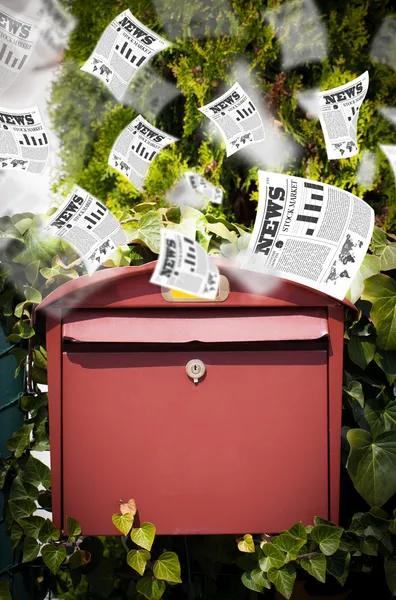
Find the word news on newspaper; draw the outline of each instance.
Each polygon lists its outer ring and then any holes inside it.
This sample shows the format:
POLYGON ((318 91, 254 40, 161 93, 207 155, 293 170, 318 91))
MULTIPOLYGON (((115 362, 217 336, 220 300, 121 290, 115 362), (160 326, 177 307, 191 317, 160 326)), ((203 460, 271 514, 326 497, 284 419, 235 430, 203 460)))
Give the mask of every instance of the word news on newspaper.
POLYGON ((368 204, 352 194, 333 186, 293 176, 259 171, 259 206, 254 228, 242 268, 274 275, 303 284, 341 300, 344 299, 354 277, 358 271, 365 256, 371 237, 374 225, 374 211, 368 204))
POLYGON ((38 38, 39 30, 35 24, 29 21, 24 17, 23 19, 11 10, 0 5, 0 94, 6 91, 24 69, 31 55, 38 38))
POLYGON ((220 97, 199 109, 207 117, 218 127, 226 144, 226 148, 227 156, 230 156, 239 150, 247 146, 265 140, 265 134, 264 126, 260 115, 257 109, 247 94, 237 82, 229 90, 220 97))
POLYGON ((156 128, 139 115, 123 130, 116 140, 111 151, 108 164, 125 176, 138 190, 142 190, 145 177, 152 161, 161 150, 168 145, 178 140, 156 128))
POLYGON ((218 269, 205 251, 200 245, 184 234, 172 229, 161 228, 161 237, 160 252, 156 267, 150 280, 154 284, 185 293, 208 299, 215 299, 218 292, 220 277, 218 269))
POLYGON ((319 92, 319 116, 325 140, 328 158, 333 159, 348 158, 355 155, 359 152, 357 140, 357 130, 359 111, 368 90, 369 82, 369 74, 367 70, 361 76, 346 84, 330 90, 319 92))
POLYGON ((8 109, 0 107, 0 169, 4 169, 21 170, 36 174, 41 174, 46 167, 49 156, 49 144, 48 135, 42 120, 38 106, 34 106, 26 109, 14 109, 12 112, 8 109))
POLYGON ((127 244, 128 240, 127 235, 111 212, 100 202, 79 186, 75 186, 67 199, 51 218, 50 222, 45 226, 45 231, 63 239, 74 247, 83 260, 89 274, 93 273, 97 268, 113 254, 117 247, 127 244))
POLYGON ((94 75, 104 83, 118 100, 122 98, 135 74, 145 63, 159 52, 169 47, 171 43, 167 41, 141 23, 128 9, 119 14, 106 28, 94 50, 86 63, 81 69, 86 72, 94 75))

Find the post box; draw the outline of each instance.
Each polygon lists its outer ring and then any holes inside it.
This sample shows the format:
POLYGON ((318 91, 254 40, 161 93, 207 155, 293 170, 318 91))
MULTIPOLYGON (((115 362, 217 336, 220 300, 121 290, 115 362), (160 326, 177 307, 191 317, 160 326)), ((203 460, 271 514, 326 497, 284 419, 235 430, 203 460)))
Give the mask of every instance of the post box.
MULTIPOLYGON (((337 523, 339 498, 344 303, 297 284, 283 281, 271 294, 248 293, 241 285, 241 271, 219 262, 223 282, 216 301, 201 301, 163 290, 149 282, 155 263, 135 267, 112 268, 68 282, 50 294, 39 306, 39 314, 46 314, 53 513, 56 526, 63 530, 67 515, 80 521, 85 535, 116 535, 110 516, 118 510, 119 500, 136 499, 139 521, 153 521, 159 534, 213 534, 278 532, 301 520, 308 525, 316 514, 337 523)), ((262 286, 265 276, 245 271, 242 276, 262 286)))

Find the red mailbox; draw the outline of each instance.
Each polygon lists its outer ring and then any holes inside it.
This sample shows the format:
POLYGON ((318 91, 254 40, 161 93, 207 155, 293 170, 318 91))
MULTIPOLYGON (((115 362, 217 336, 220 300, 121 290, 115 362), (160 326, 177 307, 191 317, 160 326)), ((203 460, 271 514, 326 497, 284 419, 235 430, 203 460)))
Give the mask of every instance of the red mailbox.
MULTIPOLYGON (((66 283, 48 296, 38 309, 46 312, 53 511, 55 524, 63 530, 67 514, 81 521, 84 535, 116 535, 110 516, 118 510, 118 499, 136 498, 140 521, 153 521, 159 534, 207 534, 277 532, 300 520, 309 525, 316 514, 338 522, 344 304, 297 284, 282 281, 276 290, 265 295, 247 293, 240 285, 241 271, 219 264, 225 285, 216 301, 204 302, 165 293, 149 282, 154 265, 108 269, 66 283)), ((247 272, 243 275, 259 283, 264 276, 247 272)))

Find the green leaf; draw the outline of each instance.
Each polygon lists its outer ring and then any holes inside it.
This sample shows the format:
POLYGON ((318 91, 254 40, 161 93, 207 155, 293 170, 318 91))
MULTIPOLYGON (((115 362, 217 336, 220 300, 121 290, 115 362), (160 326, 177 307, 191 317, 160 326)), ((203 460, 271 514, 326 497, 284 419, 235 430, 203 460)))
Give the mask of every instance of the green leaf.
POLYGON ((10 593, 8 581, 4 579, 0 579, 0 600, 12 600, 11 593, 10 593))
POLYGON ((243 573, 241 578, 242 582, 248 589, 261 593, 263 592, 265 588, 270 589, 271 585, 268 580, 264 572, 259 569, 256 569, 249 572, 243 573))
POLYGON ((393 555, 385 561, 384 565, 386 576, 386 580, 387 584, 392 596, 396 596, 396 556, 393 555))
POLYGON ((151 557, 150 552, 146 551, 148 550, 133 549, 128 552, 127 557, 127 561, 128 565, 136 571, 143 576, 147 563, 151 557))
POLYGON ((237 544, 238 548, 241 552, 253 553, 255 552, 255 548, 253 538, 251 534, 245 534, 242 538, 238 540, 237 544))
POLYGON ((237 234, 233 231, 230 231, 223 223, 217 222, 219 223, 207 223, 206 228, 209 231, 213 233, 220 238, 225 239, 234 244, 237 244, 238 238, 237 234))
POLYGON ((10 463, 5 463, 1 466, 0 473, 0 490, 3 489, 6 479, 8 473, 11 467, 10 463))
POLYGON ((15 501, 28 499, 33 500, 37 500, 38 498, 39 492, 36 486, 34 486, 29 483, 22 481, 19 475, 15 477, 12 483, 10 491, 10 499, 15 501))
POLYGON ((396 350, 396 282, 386 275, 380 274, 369 278, 365 282, 364 292, 362 298, 371 302, 372 306, 370 316, 376 329, 378 346, 385 350, 396 350))
POLYGON ((341 586, 344 585, 349 573, 350 553, 338 550, 335 554, 327 558, 327 570, 331 575, 335 577, 341 586))
POLYGON ((296 570, 294 566, 288 564, 278 569, 273 568, 268 571, 268 578, 275 586, 276 590, 288 600, 289 600, 292 594, 295 580, 296 578, 296 570))
POLYGON ((12 332, 7 338, 8 343, 18 342, 24 339, 28 339, 34 336, 35 332, 28 321, 19 320, 15 324, 12 330, 12 332))
POLYGON ((119 514, 112 514, 112 521, 115 527, 124 535, 128 535, 131 529, 133 522, 133 517, 131 513, 127 513, 123 515, 119 514))
POLYGON ((282 567, 285 562, 285 556, 283 552, 282 552, 271 543, 267 543, 262 546, 261 551, 259 557, 259 564, 261 569, 265 572, 272 568, 276 569, 282 567))
POLYGON ((72 570, 76 569, 81 567, 89 563, 91 559, 91 555, 89 552, 81 550, 78 547, 70 557, 67 564, 69 565, 72 570))
POLYGON ((43 544, 52 540, 55 541, 59 540, 60 533, 56 527, 51 520, 47 518, 40 531, 38 538, 43 544))
POLYGON ((148 600, 160 600, 164 593, 166 588, 164 581, 158 580, 154 577, 150 576, 146 576, 137 581, 136 588, 137 592, 143 595, 148 600))
POLYGON ((67 516, 67 535, 70 537, 76 537, 80 535, 82 530, 80 525, 78 521, 72 518, 67 516))
POLYGON ((41 547, 41 551, 42 557, 47 567, 55 574, 66 558, 66 550, 63 545, 57 546, 51 544, 47 544, 41 547))
POLYGON ((30 444, 30 435, 33 430, 34 424, 27 424, 29 425, 24 425, 14 433, 12 437, 6 441, 6 445, 9 450, 15 452, 15 457, 20 458, 25 450, 30 444))
POLYGON ((155 526, 148 522, 140 524, 142 525, 138 528, 134 528, 131 533, 131 538, 134 543, 143 548, 150 551, 155 538, 156 530, 155 526))
POLYGON ((177 555, 173 552, 163 552, 160 556, 154 565, 153 571, 156 578, 160 580, 164 580, 170 582, 181 583, 180 575, 181 571, 179 560, 177 555))
POLYGON ((41 528, 45 522, 44 518, 40 516, 32 516, 20 520, 19 523, 22 528, 24 533, 28 536, 32 538, 37 539, 39 536, 41 528))
POLYGON ((89 585, 89 597, 98 596, 102 598, 108 598, 114 588, 115 580, 114 570, 109 561, 110 560, 102 559, 94 569, 89 571, 87 578, 89 585))
POLYGON ((363 388, 361 383, 357 381, 351 380, 348 385, 343 388, 344 392, 348 397, 352 398, 353 401, 357 401, 361 407, 364 407, 364 401, 365 403, 363 388))
POLYGON ((37 283, 36 282, 38 276, 40 264, 40 261, 34 261, 28 265, 25 270, 26 277, 28 282, 33 286, 37 283))
POLYGON ((301 521, 295 524, 288 530, 281 532, 284 533, 288 533, 295 538, 302 540, 306 543, 307 537, 307 533, 305 528, 301 521))
POLYGON ((348 472, 356 489, 365 500, 372 506, 382 506, 396 491, 396 432, 392 431, 383 433, 374 438, 370 433, 361 429, 350 429, 347 434, 347 438, 350 445, 350 452, 347 465, 348 472))
POLYGON ((22 527, 16 523, 14 521, 14 523, 11 528, 10 539, 11 539, 12 547, 14 551, 20 542, 24 534, 22 527))
POLYGON ((339 527, 327 525, 317 525, 310 531, 309 538, 316 542, 319 546, 320 550, 327 556, 334 554, 338 549, 343 531, 343 529, 339 527))
POLYGON ((369 404, 365 407, 364 414, 366 420, 370 427, 373 436, 377 436, 386 431, 396 431, 396 401, 391 401, 384 405, 374 405, 372 408, 369 404))
POLYGON ((24 541, 23 550, 23 558, 22 562, 24 563, 29 562, 33 560, 38 556, 40 549, 40 545, 34 538, 30 537, 26 537, 24 541))
POLYGON ((301 559, 300 563, 301 567, 305 570, 312 576, 324 584, 326 580, 326 557, 322 554, 318 554, 309 558, 305 558, 301 559))
POLYGON ((32 446, 32 450, 39 451, 46 451, 50 450, 48 433, 47 430, 48 420, 46 417, 40 421, 40 422, 34 430, 34 441, 32 446))
POLYGON ((37 459, 30 455, 25 465, 24 471, 22 473, 22 480, 30 483, 33 485, 37 486, 41 484, 47 489, 51 487, 51 476, 50 469, 43 463, 37 459))
POLYGON ((396 380, 396 352, 387 351, 383 350, 377 348, 376 355, 375 353, 374 359, 377 365, 383 370, 385 374, 389 384, 392 385, 396 380))
POLYGON ((348 352, 350 359, 363 370, 368 366, 375 356, 376 347, 371 335, 369 338, 356 335, 351 335, 347 345, 348 352))
POLYGON ((294 537, 288 533, 283 533, 278 536, 274 537, 272 541, 273 546, 286 553, 286 560, 289 561, 295 559, 299 553, 299 551, 305 543, 304 539, 294 537))
POLYGON ((8 505, 12 516, 15 521, 19 521, 19 520, 29 516, 35 511, 37 507, 35 502, 29 499, 23 500, 9 500, 8 505))
POLYGON ((126 224, 125 229, 129 239, 129 242, 135 242, 140 241, 147 245, 150 250, 156 254, 159 254, 160 248, 160 231, 162 227, 162 219, 160 215, 157 211, 151 210, 146 213, 137 221, 126 224))
POLYGON ((391 270, 396 268, 396 244, 389 242, 384 231, 376 227, 375 229, 371 243, 373 247, 374 255, 380 259, 380 270, 383 271, 391 270))
POLYGON ((377 556, 378 552, 378 540, 374 537, 369 536, 362 540, 360 545, 360 549, 362 553, 370 556, 377 556))

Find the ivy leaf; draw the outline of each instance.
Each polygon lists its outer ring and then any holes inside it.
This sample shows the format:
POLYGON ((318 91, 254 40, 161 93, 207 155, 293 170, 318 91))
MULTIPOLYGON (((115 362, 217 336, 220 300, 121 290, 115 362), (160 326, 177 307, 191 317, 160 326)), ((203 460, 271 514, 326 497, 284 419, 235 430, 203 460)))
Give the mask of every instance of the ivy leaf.
POLYGON ((263 592, 265 588, 270 589, 271 585, 267 577, 264 572, 259 569, 256 569, 249 572, 243 573, 241 578, 242 582, 248 589, 261 593, 263 592))
POLYGON ((22 562, 24 563, 29 562, 33 560, 38 556, 40 549, 40 545, 34 538, 30 537, 26 537, 24 541, 23 550, 23 558, 22 562))
POLYGON ((362 369, 364 370, 370 363, 373 359, 375 355, 376 350, 376 346, 373 340, 372 336, 368 337, 364 337, 357 335, 351 335, 347 346, 348 352, 350 359, 362 369))
POLYGON ((68 516, 67 517, 67 535, 70 537, 76 537, 80 535, 82 531, 80 525, 78 521, 68 516))
POLYGON ((133 522, 133 517, 129 512, 124 515, 118 514, 112 514, 112 521, 114 525, 123 535, 127 535, 131 529, 133 522))
POLYGON ((133 549, 128 552, 127 557, 127 561, 128 565, 136 571, 142 576, 143 576, 147 563, 151 557, 150 552, 146 551, 148 550, 133 549))
POLYGON ((389 242, 384 231, 379 228, 375 227, 371 243, 373 247, 374 255, 380 259, 380 270, 383 271, 391 270, 396 268, 396 244, 389 242))
POLYGON ((30 445, 30 435, 33 429, 34 424, 27 424, 29 425, 24 425, 14 433, 12 437, 6 441, 6 445, 9 450, 15 452, 15 457, 20 459, 25 449, 30 445))
POLYGON ((380 406, 378 405, 374 407, 367 405, 364 412, 364 415, 370 427, 372 435, 377 436, 386 431, 396 431, 396 401, 390 401, 384 406, 380 406))
POLYGON ((312 576, 324 584, 326 580, 326 557, 322 554, 318 554, 309 558, 305 558, 301 559, 300 563, 301 567, 305 570, 312 576))
MULTIPOLYGON (((48 451, 50 448, 49 443, 49 439, 47 429, 48 419, 46 418, 42 419, 35 429, 34 432, 34 441, 32 446, 32 450, 39 451, 48 451)), ((35 380, 37 384, 37 380, 35 379, 35 380)))
POLYGON ((348 383, 348 385, 343 388, 344 392, 354 401, 358 402, 363 409, 364 403, 365 402, 363 389, 362 385, 359 381, 353 380, 348 383))
POLYGON ((69 565, 72 570, 76 569, 89 563, 90 563, 91 557, 90 553, 86 551, 80 550, 78 547, 70 557, 67 564, 69 565))
POLYGON ((157 579, 177 583, 181 583, 180 572, 181 574, 181 569, 178 557, 176 553, 172 552, 163 552, 160 556, 156 562, 155 562, 153 570, 154 574, 157 579))
POLYGON ((1 466, 0 475, 0 490, 3 489, 6 479, 8 471, 10 470, 11 466, 9 463, 6 463, 1 466))
POLYGON ((38 538, 43 544, 52 540, 56 541, 59 540, 60 534, 58 530, 51 520, 47 518, 41 528, 38 538))
POLYGON ((38 498, 39 492, 37 488, 29 483, 22 481, 19 475, 13 480, 10 491, 10 499, 15 501, 28 499, 33 500, 37 500, 38 498))
POLYGON ((8 505, 12 516, 15 521, 18 521, 22 519, 31 515, 35 511, 37 507, 35 502, 29 499, 23 500, 9 500, 8 505))
POLYGON ((378 552, 378 541, 375 537, 367 536, 366 538, 361 541, 360 547, 360 551, 364 554, 371 556, 377 556, 378 552))
POLYGON ((294 560, 298 555, 299 551, 305 543, 305 540, 301 539, 295 538, 291 535, 287 533, 283 533, 278 536, 274 537, 272 541, 273 546, 286 553, 286 561, 294 560))
POLYGON ((160 231, 162 227, 162 219, 160 215, 157 211, 151 210, 146 213, 137 221, 126 224, 125 229, 130 242, 142 241, 150 250, 156 254, 159 254, 160 248, 160 231))
POLYGON ((14 523, 11 528, 10 538, 11 540, 12 547, 13 551, 17 547, 21 540, 24 534, 24 532, 21 526, 14 522, 14 523))
POLYGON ((374 359, 377 365, 383 370, 388 381, 391 386, 396 380, 396 352, 381 350, 377 348, 376 355, 375 353, 374 359))
POLYGON ((45 393, 41 393, 37 395, 26 395, 22 396, 20 401, 22 410, 30 412, 36 412, 42 407, 48 405, 48 395, 46 391, 45 393))
POLYGON ((327 558, 327 570, 331 575, 335 577, 341 586, 345 584, 349 571, 350 553, 338 550, 335 554, 327 558))
POLYGON ((283 532, 281 533, 288 533, 294 537, 295 538, 303 540, 305 543, 307 540, 307 533, 305 528, 301 521, 293 525, 290 529, 283 532))
POLYGON ((40 516, 31 516, 20 520, 19 523, 22 528, 25 535, 35 539, 38 539, 41 528, 45 522, 44 518, 40 516))
POLYGON ((381 274, 366 279, 362 299, 370 301, 372 305, 370 317, 376 329, 378 346, 385 350, 396 350, 396 282, 388 276, 381 274))
POLYGON ((145 576, 137 582, 136 587, 137 592, 143 595, 148 600, 160 600, 164 593, 166 588, 164 581, 158 580, 154 577, 150 576, 145 576))
POLYGON ((387 584, 392 596, 396 596, 396 556, 394 555, 385 561, 384 565, 386 576, 386 580, 387 584))
POLYGON ((275 586, 276 590, 288 600, 289 600, 292 594, 295 580, 296 578, 296 570, 294 566, 287 564, 279 569, 271 568, 268 572, 268 578, 275 586))
POLYGON ((41 552, 44 562, 51 572, 55 574, 58 570, 61 565, 66 559, 66 550, 63 545, 57 546, 51 544, 47 544, 41 547, 41 552))
POLYGON ((237 234, 233 231, 230 231, 223 223, 217 222, 219 223, 207 223, 206 229, 220 238, 225 239, 234 244, 237 244, 238 238, 237 234))
POLYGON ((259 560, 259 564, 261 569, 265 572, 269 571, 269 569, 273 568, 277 569, 283 566, 285 562, 285 556, 283 552, 282 552, 271 543, 266 543, 262 546, 259 560))
POLYGON ((37 487, 41 484, 47 489, 51 487, 51 476, 50 469, 44 463, 30 455, 26 463, 23 471, 21 476, 23 481, 28 482, 37 487))
POLYGON ((7 338, 7 343, 19 342, 24 339, 28 339, 34 336, 35 332, 28 321, 20 320, 15 323, 13 327, 12 332, 7 338))
POLYGON ((144 522, 139 528, 134 528, 131 533, 131 538, 134 543, 149 551, 150 551, 156 534, 156 529, 154 525, 148 522, 144 522))
POLYGON ((347 434, 347 438, 350 445, 350 452, 347 464, 348 472, 357 491, 372 506, 381 507, 396 491, 396 431, 385 432, 373 438, 370 433, 361 429, 350 429, 347 434))
POLYGON ((327 525, 317 525, 313 527, 310 533, 310 538, 318 544, 321 551, 324 555, 329 556, 335 553, 338 549, 343 531, 343 528, 327 525))
POLYGON ((120 503, 120 511, 122 515, 129 513, 134 517, 137 511, 136 503, 134 499, 130 499, 127 503, 120 503))
POLYGON ((245 534, 242 538, 238 540, 237 544, 238 548, 241 552, 253 553, 255 552, 255 548, 253 538, 251 534, 245 534))
POLYGON ((10 593, 8 581, 4 579, 0 579, 0 600, 12 600, 11 593, 10 593))

